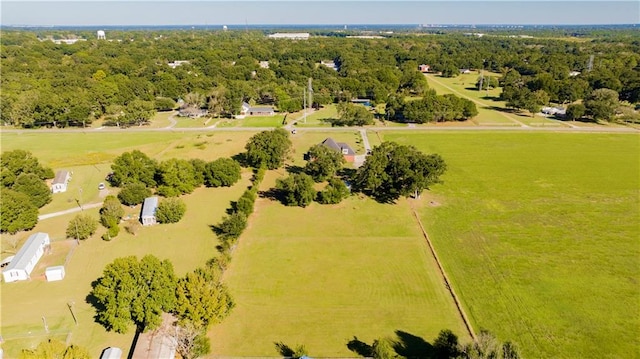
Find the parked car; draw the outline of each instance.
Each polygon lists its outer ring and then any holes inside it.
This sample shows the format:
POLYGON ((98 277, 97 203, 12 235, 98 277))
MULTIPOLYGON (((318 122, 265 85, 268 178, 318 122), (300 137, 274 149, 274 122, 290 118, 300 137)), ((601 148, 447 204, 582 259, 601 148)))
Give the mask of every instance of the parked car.
POLYGON ((100 183, 98 186, 99 191, 100 190, 104 190, 106 187, 104 183, 100 183))

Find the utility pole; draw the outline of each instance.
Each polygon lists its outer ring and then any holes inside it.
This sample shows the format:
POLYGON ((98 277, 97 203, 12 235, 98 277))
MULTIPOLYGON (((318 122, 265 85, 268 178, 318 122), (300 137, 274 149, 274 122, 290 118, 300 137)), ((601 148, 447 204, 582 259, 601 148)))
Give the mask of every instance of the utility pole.
POLYGON ((74 301, 71 301, 67 303, 67 304, 72 315, 74 321, 77 326, 78 324, 78 322, 74 311, 73 306, 75 303, 74 301))
POLYGON ((303 116, 304 120, 305 125, 306 123, 307 114, 306 101, 306 88, 303 88, 303 106, 304 114, 303 116))
POLYGON ((47 334, 48 332, 49 334, 49 329, 47 324, 45 316, 42 316, 43 324, 44 324, 44 328, 47 334))

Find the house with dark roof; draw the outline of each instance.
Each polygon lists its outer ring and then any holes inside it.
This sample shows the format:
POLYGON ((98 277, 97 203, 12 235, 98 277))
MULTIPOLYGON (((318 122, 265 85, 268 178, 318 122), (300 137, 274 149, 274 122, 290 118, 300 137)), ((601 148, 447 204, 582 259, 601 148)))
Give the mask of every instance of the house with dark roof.
POLYGON ((38 232, 30 236, 25 243, 17 253, 8 266, 2 271, 5 283, 29 279, 32 271, 40 259, 44 254, 45 250, 50 244, 50 236, 46 233, 38 232))
POLYGON ((273 116, 275 113, 273 107, 267 106, 251 106, 248 102, 243 102, 241 108, 240 115, 236 116, 238 118, 243 118, 247 116, 273 116))
POLYGON ((347 143, 337 142, 331 138, 327 138, 321 143, 322 145, 339 152, 342 154, 347 162, 354 162, 355 158, 355 152, 347 143))
POLYGON ((61 170, 56 172, 56 174, 51 186, 51 189, 52 193, 56 193, 65 192, 67 191, 67 185, 71 178, 69 171, 61 170))
POLYGON ((178 114, 180 117, 199 118, 207 115, 208 113, 207 109, 202 109, 195 106, 187 105, 185 106, 181 106, 179 109, 178 114))
POLYGON ((159 198, 156 196, 153 197, 149 197, 145 198, 141 211, 140 220, 143 226, 148 226, 153 225, 157 223, 156 214, 159 198))

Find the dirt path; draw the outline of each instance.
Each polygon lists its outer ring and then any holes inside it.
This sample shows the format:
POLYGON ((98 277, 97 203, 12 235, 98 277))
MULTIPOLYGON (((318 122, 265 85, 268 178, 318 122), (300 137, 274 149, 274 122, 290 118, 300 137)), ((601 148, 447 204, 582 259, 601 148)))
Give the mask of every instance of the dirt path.
MULTIPOLYGON (((490 105, 481 101, 472 98, 462 93, 461 93, 445 84, 439 81, 433 76, 428 76, 431 80, 443 87, 462 97, 463 97, 477 104, 484 106, 490 106, 490 105)), ((502 116, 519 125, 522 127, 529 127, 529 126, 523 123, 518 120, 511 117, 506 114, 499 111, 497 112, 502 116)), ((424 76, 427 77, 427 75, 424 76)))
POLYGON ((66 210, 51 213, 39 215, 37 220, 42 220, 67 214, 81 211, 85 209, 89 209, 96 208, 102 206, 103 202, 86 204, 82 205, 82 207, 77 207, 66 210))

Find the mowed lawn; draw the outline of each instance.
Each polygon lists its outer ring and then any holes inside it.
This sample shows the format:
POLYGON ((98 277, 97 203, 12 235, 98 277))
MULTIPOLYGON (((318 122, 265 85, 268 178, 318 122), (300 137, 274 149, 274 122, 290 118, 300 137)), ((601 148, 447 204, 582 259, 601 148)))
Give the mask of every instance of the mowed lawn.
POLYGON ((485 328, 497 334, 502 339, 517 342, 526 357, 565 358, 607 358, 638 357, 640 353, 640 286, 638 282, 640 275, 640 207, 638 194, 640 189, 640 137, 634 134, 520 133, 403 133, 383 133, 384 139, 414 145, 425 152, 442 154, 449 166, 442 185, 434 186, 432 191, 440 203, 439 207, 423 207, 421 214, 433 242, 476 329, 485 328))
POLYGON ((283 342, 291 347, 304 343, 312 356, 329 357, 349 357, 357 355, 347 349, 346 343, 355 337, 370 344, 376 337, 395 337, 395 331, 403 331, 432 342, 440 330, 447 328, 467 339, 463 324, 445 287, 406 200, 396 205, 385 205, 360 197, 353 197, 338 205, 324 206, 315 203, 306 208, 287 207, 267 199, 259 199, 248 230, 242 236, 225 279, 237 304, 231 315, 210 332, 214 354, 225 356, 278 356, 274 342, 283 342))

